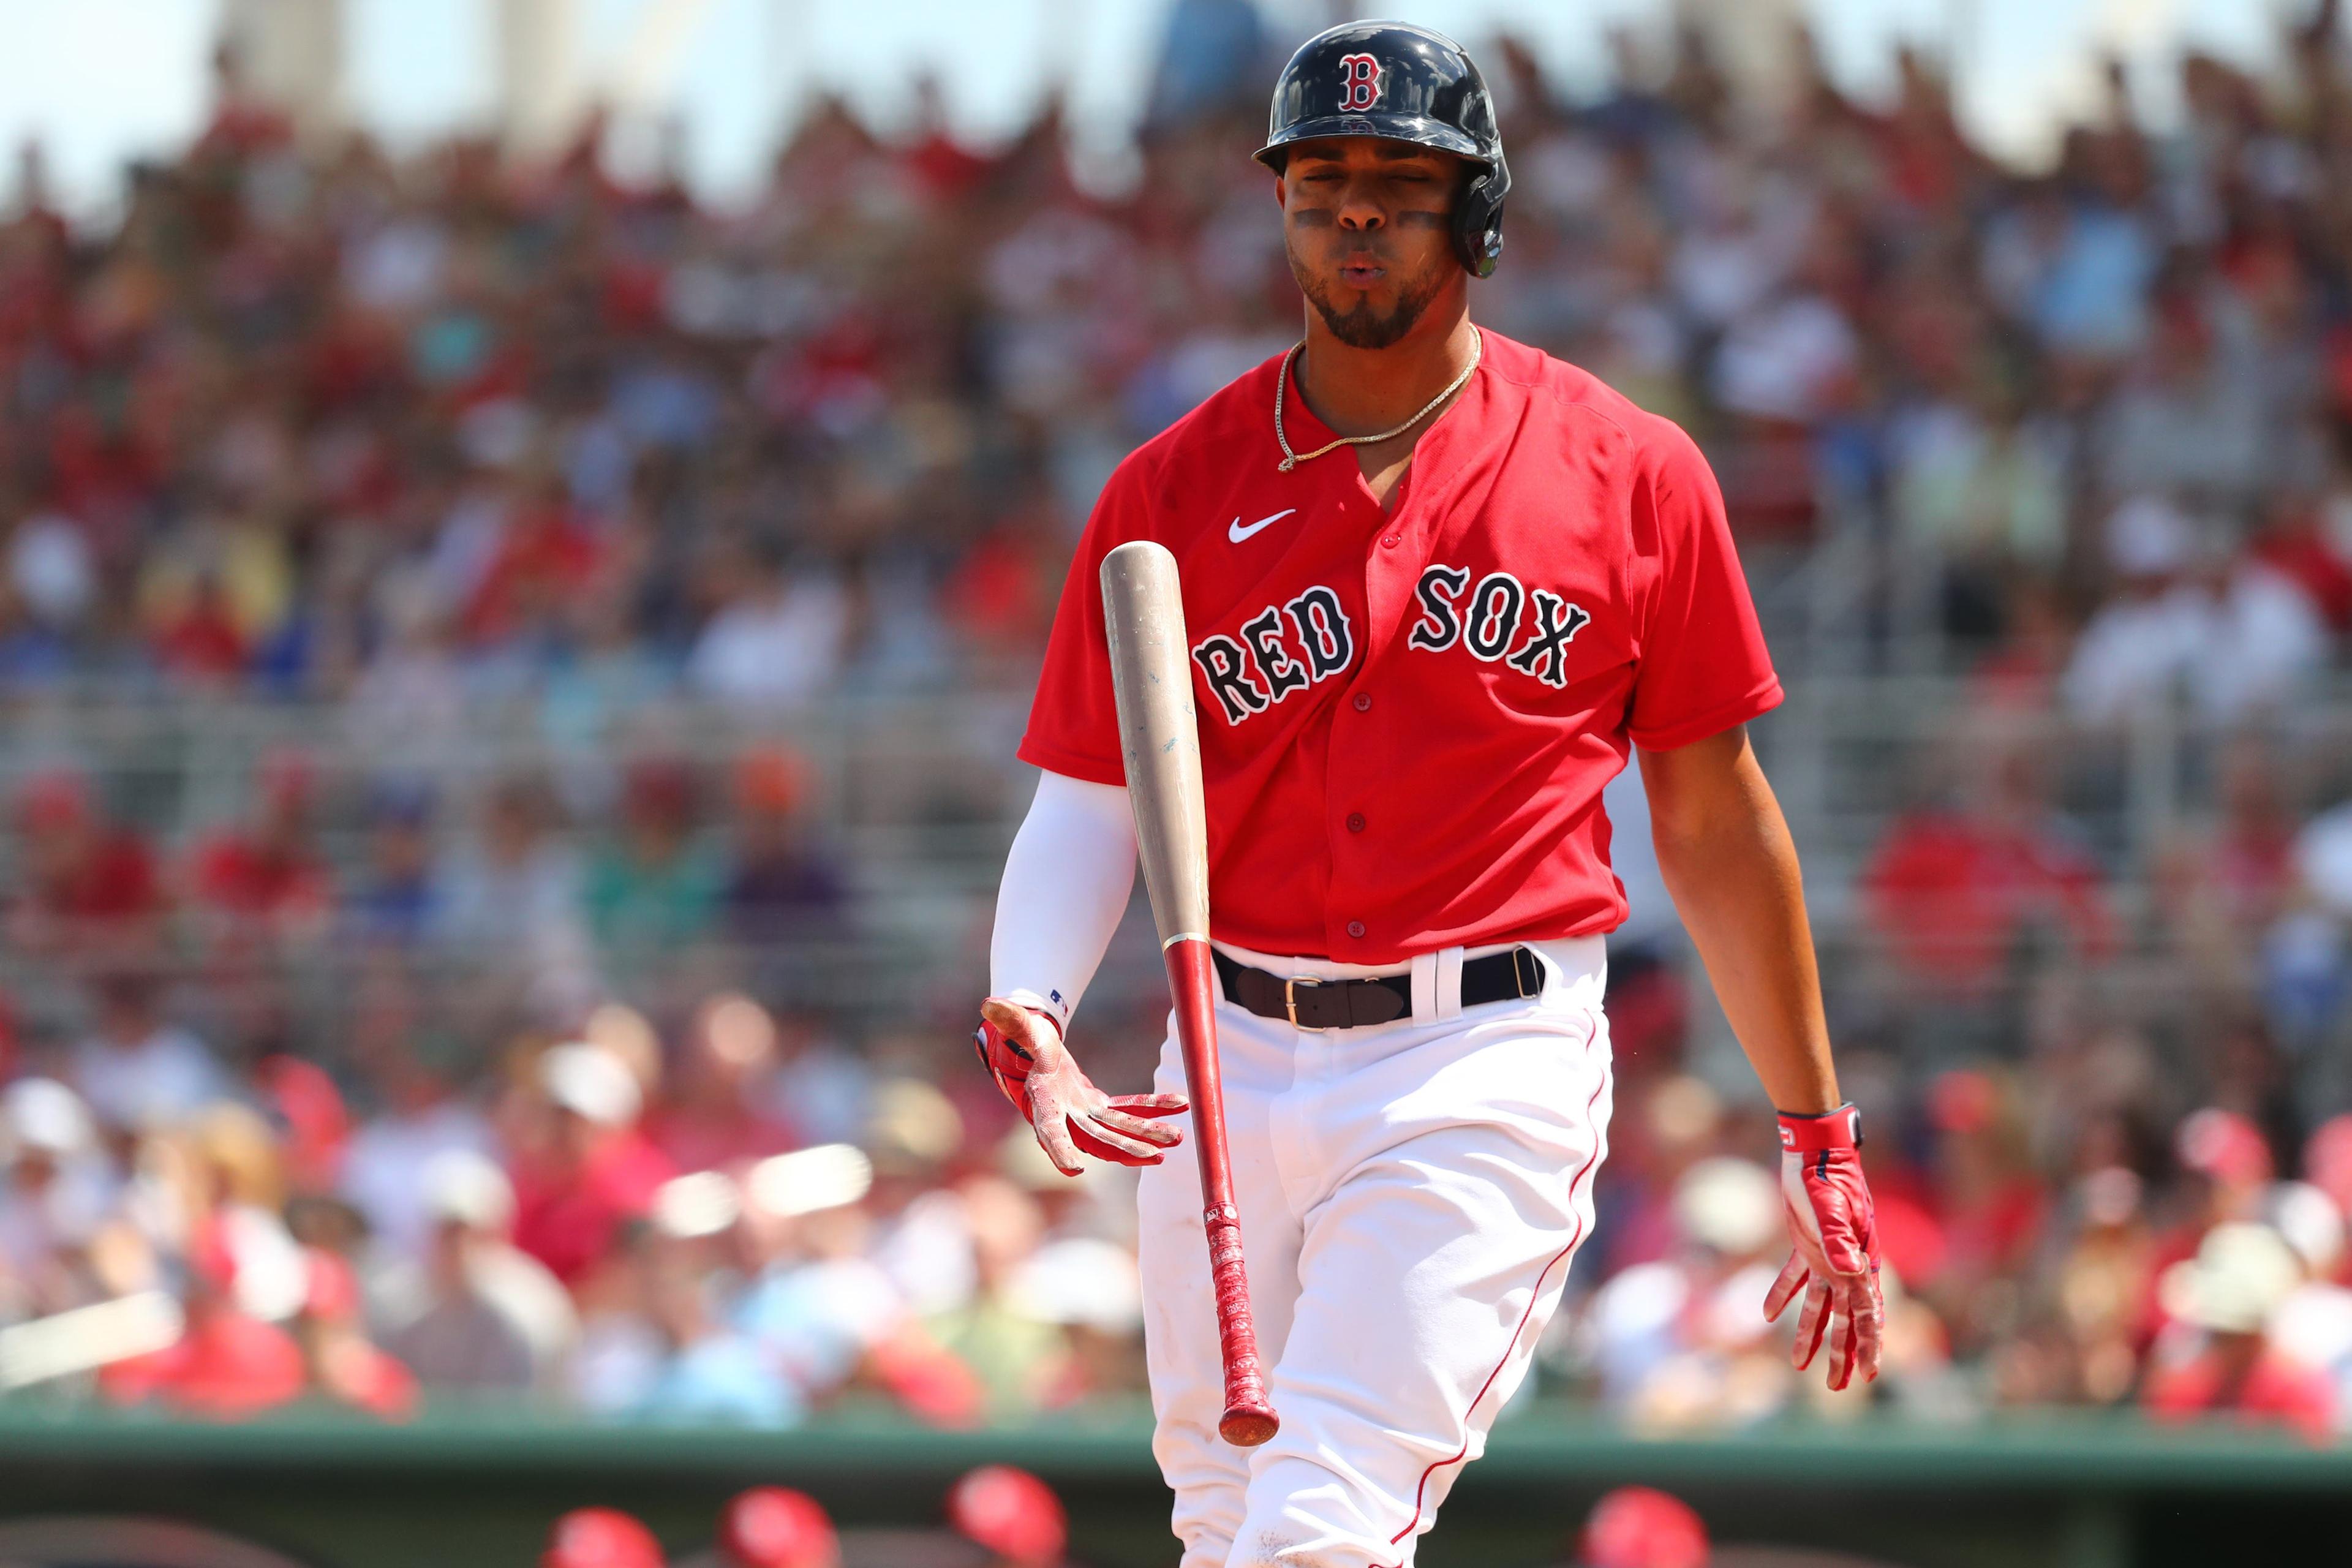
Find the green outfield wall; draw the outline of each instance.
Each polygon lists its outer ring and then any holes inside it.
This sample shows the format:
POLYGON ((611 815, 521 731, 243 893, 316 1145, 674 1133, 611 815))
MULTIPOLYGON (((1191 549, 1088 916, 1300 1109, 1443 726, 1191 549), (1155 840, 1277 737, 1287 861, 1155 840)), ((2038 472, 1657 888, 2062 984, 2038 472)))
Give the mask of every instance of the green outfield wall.
MULTIPOLYGON (((448 1415, 394 1428, 319 1414, 226 1427, 0 1407, 0 1522, 101 1515, 181 1521, 255 1543, 307 1568, 530 1568, 549 1520, 566 1508, 599 1501, 638 1510, 678 1551, 701 1544, 717 1504, 742 1484, 777 1481, 815 1492, 851 1527, 927 1524, 954 1475, 988 1459, 1025 1465, 1056 1483, 1071 1508, 1076 1554, 1092 1568, 1167 1568, 1166 1504, 1139 1420, 1128 1417, 955 1435, 848 1419, 787 1433, 614 1427, 572 1421, 448 1415)), ((2206 1568, 2245 1563, 2352 1563, 2352 1447, 2314 1448, 2280 1436, 2221 1428, 2153 1430, 2135 1422, 2087 1419, 1932 1428, 1885 1423, 1775 1427, 1733 1436, 1653 1441, 1538 1416, 1508 1424, 1457 1487, 1421 1561, 1428 1568, 1531 1568, 1561 1561, 1566 1541, 1593 1498, 1610 1486, 1637 1480, 1672 1489, 1699 1507, 1720 1541, 1838 1550, 1903 1568, 2206 1568)), ((183 1568, 175 1563, 77 1559, 69 1568, 183 1568)))

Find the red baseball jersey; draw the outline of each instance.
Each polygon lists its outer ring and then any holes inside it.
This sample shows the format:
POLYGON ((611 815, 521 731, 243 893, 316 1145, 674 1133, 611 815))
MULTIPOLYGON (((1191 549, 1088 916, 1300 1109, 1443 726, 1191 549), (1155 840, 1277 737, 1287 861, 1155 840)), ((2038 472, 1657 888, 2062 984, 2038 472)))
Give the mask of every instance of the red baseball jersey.
MULTIPOLYGON (((1100 784, 1124 783, 1097 570, 1108 549, 1141 538, 1165 544, 1179 563, 1204 770, 1213 936, 1263 952, 1383 964, 1435 948, 1606 932, 1625 917, 1601 794, 1635 744, 1664 750, 1696 741, 1766 712, 1781 698, 1710 471, 1690 438, 1580 370, 1486 331, 1483 361, 1458 400, 1423 432, 1391 510, 1383 511, 1348 447, 1282 473, 1272 418, 1278 358, 1231 384, 1121 463, 1098 499, 1065 586, 1020 757, 1038 767, 1100 784)), ((1334 438, 1291 388, 1284 416, 1294 450, 1309 451, 1334 438)))

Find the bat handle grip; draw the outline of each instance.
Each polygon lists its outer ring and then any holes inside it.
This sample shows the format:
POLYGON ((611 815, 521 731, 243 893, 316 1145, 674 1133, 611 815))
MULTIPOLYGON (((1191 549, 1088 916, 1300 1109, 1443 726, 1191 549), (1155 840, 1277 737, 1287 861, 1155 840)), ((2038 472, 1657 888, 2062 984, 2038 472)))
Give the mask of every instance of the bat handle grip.
POLYGON ((1219 1425, 1222 1437, 1238 1447, 1255 1447, 1273 1436, 1279 1424, 1269 1398, 1252 1315, 1238 1205, 1234 1199, 1216 1040, 1213 966, 1207 940, 1190 936, 1170 940, 1164 950, 1187 1085, 1192 1096, 1206 1237, 1224 1380, 1226 1408, 1219 1425))
POLYGON ((1220 1422, 1220 1433, 1226 1441, 1237 1447, 1254 1447, 1267 1441, 1278 1429, 1278 1420, 1268 1395, 1249 1305, 1247 1281, 1237 1208, 1230 1203, 1213 1204, 1203 1212, 1223 1364, 1225 1409, 1220 1422))

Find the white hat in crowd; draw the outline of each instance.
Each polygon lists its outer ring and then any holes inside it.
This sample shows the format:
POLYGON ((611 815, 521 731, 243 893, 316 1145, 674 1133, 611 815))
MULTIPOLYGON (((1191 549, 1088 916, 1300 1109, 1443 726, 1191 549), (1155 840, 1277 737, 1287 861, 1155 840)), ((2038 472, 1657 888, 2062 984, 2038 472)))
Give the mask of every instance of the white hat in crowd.
POLYGON ((2345 1219, 2333 1199, 2322 1189, 2307 1182, 2293 1181, 2273 1184, 2264 1202, 2264 1217, 2294 1251, 2308 1277, 2320 1279, 2333 1275, 2345 1248, 2345 1219))
POLYGON ((643 1094, 635 1076, 620 1058, 603 1047, 583 1042, 572 1042, 550 1048, 541 1060, 541 1087, 554 1104, 600 1126, 625 1127, 634 1124, 642 1111, 643 1094))
POLYGON ((47 1078, 27 1078, 10 1086, 0 1100, 0 1136, 11 1159, 37 1151, 59 1159, 69 1158, 87 1151, 94 1139, 94 1128, 88 1110, 79 1096, 61 1082, 47 1078))
POLYGON ((2301 1282, 2302 1267, 2294 1252, 2278 1232, 2265 1225, 2241 1222, 2219 1225, 2206 1235, 2194 1258, 2169 1267, 2158 1280, 2159 1302, 2171 1316, 2213 1332, 2248 1334, 2263 1331, 2273 1313, 2301 1282))
POLYGON ((1696 1163, 1676 1184, 1671 1206, 1676 1225, 1688 1239, 1727 1257, 1744 1257, 1766 1247, 1780 1235, 1783 1205, 1778 1182, 1770 1173, 1753 1162, 1731 1156, 1716 1156, 1696 1163))
POLYGON ((426 1212, 436 1221, 459 1223, 476 1229, 504 1232, 512 1223, 517 1201, 509 1180, 499 1165, 486 1155, 472 1150, 451 1149, 434 1155, 424 1167, 423 1184, 426 1212))

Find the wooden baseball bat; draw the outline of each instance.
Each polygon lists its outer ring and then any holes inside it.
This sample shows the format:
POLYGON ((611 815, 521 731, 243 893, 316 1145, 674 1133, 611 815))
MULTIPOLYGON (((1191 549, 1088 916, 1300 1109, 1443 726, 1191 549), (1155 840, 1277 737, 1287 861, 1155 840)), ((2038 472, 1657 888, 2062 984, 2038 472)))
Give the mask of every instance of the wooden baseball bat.
POLYGON ((1254 1447, 1274 1436, 1279 1421, 1268 1397, 1251 1310, 1238 1211, 1234 1198, 1214 1016, 1214 973, 1211 957, 1204 800, 1189 653, 1175 559, 1159 543, 1135 541, 1108 552, 1100 573, 1123 758, 1143 868, 1167 968, 1194 1126, 1225 1388, 1221 1436, 1234 1446, 1254 1447))

